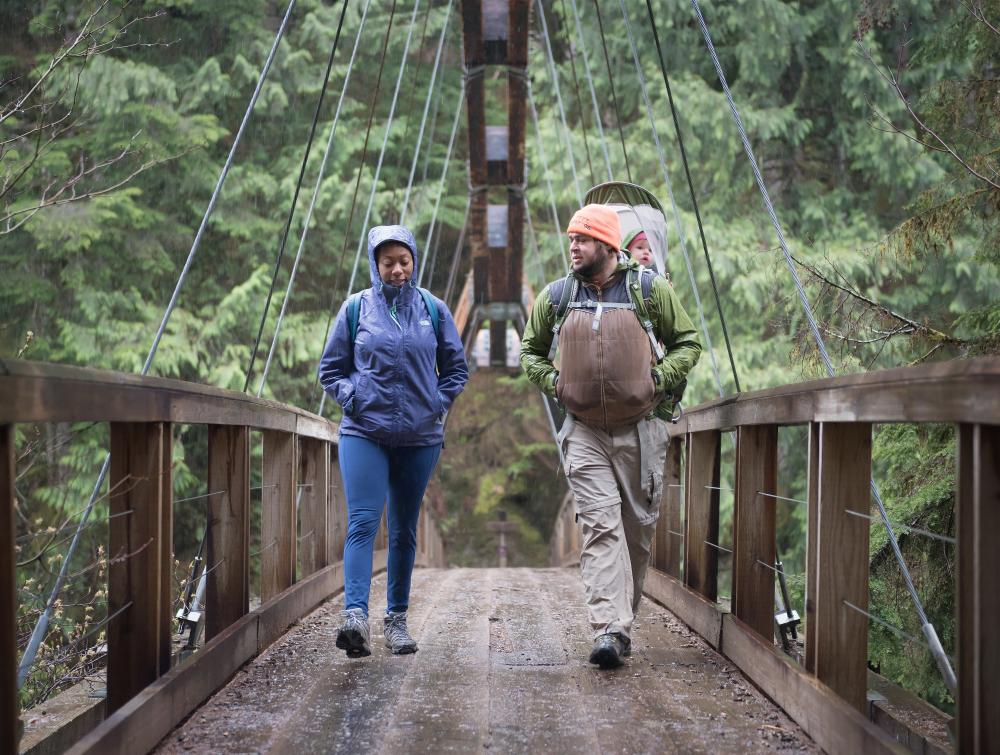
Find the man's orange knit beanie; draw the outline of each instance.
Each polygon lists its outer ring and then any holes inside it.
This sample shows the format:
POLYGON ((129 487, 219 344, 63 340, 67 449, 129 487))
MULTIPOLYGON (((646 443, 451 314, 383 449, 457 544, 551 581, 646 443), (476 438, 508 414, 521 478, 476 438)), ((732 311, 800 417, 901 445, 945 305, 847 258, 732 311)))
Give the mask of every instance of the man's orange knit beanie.
POLYGON ((607 206, 599 204, 591 204, 583 207, 574 214, 567 228, 567 234, 577 233, 595 238, 608 244, 616 251, 620 249, 621 234, 619 218, 617 212, 607 206))

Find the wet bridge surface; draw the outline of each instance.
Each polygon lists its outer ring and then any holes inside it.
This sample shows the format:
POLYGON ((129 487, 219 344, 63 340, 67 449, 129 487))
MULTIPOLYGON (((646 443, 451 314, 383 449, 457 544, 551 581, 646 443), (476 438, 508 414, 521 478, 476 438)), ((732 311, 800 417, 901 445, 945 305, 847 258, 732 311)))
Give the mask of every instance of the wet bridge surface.
MULTIPOLYGON (((338 596, 304 618, 161 743, 159 752, 467 752, 489 750, 504 752, 815 752, 819 750, 787 716, 753 687, 738 670, 663 608, 644 598, 634 635, 634 654, 620 670, 601 671, 587 663, 590 641, 582 584, 574 569, 452 569, 415 571, 409 625, 421 649, 413 656, 392 656, 382 644, 381 624, 373 624, 373 656, 352 661, 333 646, 341 602, 338 596)), ((385 575, 378 576, 373 585, 371 615, 380 617, 385 605, 385 575)))

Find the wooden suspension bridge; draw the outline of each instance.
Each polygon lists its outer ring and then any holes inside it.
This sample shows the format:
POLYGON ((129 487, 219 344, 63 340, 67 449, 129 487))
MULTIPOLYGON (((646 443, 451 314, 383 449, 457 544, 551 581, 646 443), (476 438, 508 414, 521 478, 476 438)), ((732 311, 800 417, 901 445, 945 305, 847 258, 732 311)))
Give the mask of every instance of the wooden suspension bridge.
MULTIPOLYGON (((556 505, 550 570, 448 571, 445 545, 429 511, 420 523, 414 623, 422 650, 410 660, 385 657, 354 664, 330 655, 331 612, 343 584, 342 553, 346 517, 336 460, 337 426, 314 413, 247 395, 173 380, 14 360, 0 361, 0 607, 0 750, 17 752, 23 724, 17 702, 14 425, 21 423, 92 421, 110 425, 109 522, 111 560, 108 587, 107 695, 103 720, 69 746, 73 752, 209 751, 446 750, 661 751, 778 750, 845 752, 928 752, 952 746, 959 752, 996 752, 1000 746, 1000 597, 991 580, 1000 570, 1000 551, 991 542, 1000 528, 1000 359, 977 359, 833 378, 738 395, 689 409, 673 430, 653 559, 634 657, 618 672, 601 674, 585 664, 582 588, 571 570, 580 546, 569 499, 556 505), (873 423, 955 424, 957 441, 957 714, 936 740, 902 714, 904 693, 871 675, 867 667, 869 509, 872 437, 873 423), (205 645, 183 660, 171 649, 172 543, 171 427, 180 423, 208 426, 208 517, 205 645), (809 480, 804 657, 791 658, 775 643, 774 574, 779 427, 807 427, 809 480), (720 520, 720 438, 731 431, 736 438, 731 596, 719 596, 720 520), (261 553, 250 553, 251 432, 263 437, 261 553), (261 604, 251 608, 249 582, 252 558, 260 558, 261 604)), ((523 279, 528 0, 462 0, 471 183, 468 248, 456 318, 467 343, 489 321, 492 364, 506 365, 507 327, 521 325, 529 298, 523 279), (504 96, 508 123, 487 124, 485 102, 504 96), (494 92, 483 73, 499 70, 504 92, 494 92)), ((381 535, 375 567, 384 566, 386 540, 381 535)))

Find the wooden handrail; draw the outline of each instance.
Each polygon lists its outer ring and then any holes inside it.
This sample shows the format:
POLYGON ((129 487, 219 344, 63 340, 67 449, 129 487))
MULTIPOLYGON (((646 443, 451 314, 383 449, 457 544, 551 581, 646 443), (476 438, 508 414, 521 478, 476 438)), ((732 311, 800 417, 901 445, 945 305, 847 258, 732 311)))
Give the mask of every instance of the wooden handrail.
POLYGON ((684 416, 672 429, 672 434, 712 430, 729 430, 738 426, 768 424, 789 425, 813 422, 870 422, 874 423, 939 422, 1000 424, 1000 358, 978 358, 841 376, 786 385, 707 402, 685 410, 684 416))
MULTIPOLYGON (((876 423, 950 423, 956 425, 958 672, 959 679, 957 735, 960 752, 984 752, 1000 740, 1000 693, 988 680, 1000 678, 1000 646, 994 628, 1000 620, 1000 603, 991 577, 1000 571, 1000 551, 990 540, 1000 528, 1000 358, 978 358, 809 381, 716 400, 691 408, 669 429, 673 440, 665 469, 659 523, 653 542, 649 590, 770 693, 827 751, 858 749, 891 750, 893 743, 871 728, 861 712, 866 710, 868 619, 860 609, 868 608, 869 533, 872 425, 876 423), (778 426, 808 425, 808 509, 806 575, 806 656, 803 668, 788 663, 773 646, 774 575, 775 497, 778 480, 778 426), (717 606, 720 446, 724 431, 735 431, 731 614, 717 606)), ((550 553, 554 565, 571 564, 580 552, 571 502, 565 500, 557 516, 550 553)))
POLYGON ((155 422, 215 425, 245 425, 255 429, 292 432, 300 436, 329 441, 336 441, 338 426, 319 416, 295 407, 233 391, 167 378, 153 377, 80 367, 18 360, 0 360, 0 423, 63 421, 155 422))
MULTIPOLYGON (((187 680, 204 673, 204 664, 222 662, 212 677, 224 680, 252 655, 261 650, 287 626, 343 585, 339 564, 346 536, 347 517, 336 454, 337 424, 301 409, 227 390, 177 380, 44 363, 0 359, 0 573, 0 752, 16 751, 18 740, 16 604, 17 596, 14 556, 14 424, 32 422, 98 421, 110 423, 109 523, 111 561, 108 580, 108 711, 114 714, 87 739, 98 750, 121 733, 142 730, 142 741, 155 743, 205 698, 185 695, 183 705, 164 702, 169 685, 143 696, 171 709, 158 713, 155 724, 128 721, 126 706, 170 671, 171 685, 213 691, 187 680), (208 426, 208 498, 206 628, 207 648, 214 647, 238 625, 257 638, 254 644, 211 654, 215 660, 198 662, 198 654, 171 672, 170 630, 172 615, 173 554, 172 429, 174 422, 208 426), (250 454, 251 429, 263 432, 263 470, 261 538, 261 608, 249 619, 250 454)), ((429 509, 424 509, 418 531, 417 563, 431 567, 444 565, 443 545, 429 509)), ((382 530, 375 547, 384 549, 387 538, 382 530)))

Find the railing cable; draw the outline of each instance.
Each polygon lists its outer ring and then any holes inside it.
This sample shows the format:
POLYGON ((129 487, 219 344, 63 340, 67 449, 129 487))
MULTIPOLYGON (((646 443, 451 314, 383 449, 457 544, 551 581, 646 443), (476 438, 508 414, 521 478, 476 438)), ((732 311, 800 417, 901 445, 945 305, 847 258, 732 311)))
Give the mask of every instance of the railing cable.
MULTIPOLYGON (((706 349, 709 355, 720 398, 725 395, 720 373, 709 332, 699 291, 696 283, 690 258, 685 239, 685 235, 664 154, 647 89, 645 74, 642 69, 629 16, 624 1, 619 0, 638 79, 666 187, 668 192, 679 241, 696 304, 703 336, 706 340, 706 349)), ((739 392, 739 382, 730 349, 729 355, 735 383, 739 392)), ((721 319, 728 346, 728 335, 724 318, 721 319)), ((716 296, 718 303, 718 290, 716 296)))
POLYGON ((399 224, 405 226, 410 196, 418 162, 425 129, 440 63, 445 40, 452 12, 454 0, 449 0, 445 16, 445 20, 440 34, 430 81, 412 161, 406 189, 402 204, 399 224))
POLYGON ((372 182, 372 186, 359 240, 353 267, 347 290, 348 297, 354 290, 354 281, 367 235, 368 224, 378 187, 378 183, 396 111, 399 93, 406 67, 409 50, 416 22, 421 0, 415 0, 407 35, 402 54, 399 71, 383 137, 382 145, 372 182))
MULTIPOLYGON (((595 176, 587 132, 584 104, 577 72, 575 46, 570 38, 567 24, 568 20, 568 14, 566 8, 565 0, 560 0, 562 10, 564 35, 569 55, 572 77, 578 110, 580 114, 581 127, 591 186, 597 183, 595 176)), ((594 111, 593 118, 598 117, 598 113, 594 111)))
POLYGON ((545 180, 556 238, 562 240, 563 228, 559 220, 555 197, 551 181, 548 162, 541 133, 536 105, 530 80, 527 83, 528 98, 534 126, 540 159, 542 163, 543 175, 545 180))
POLYGON ((541 0, 536 0, 536 6, 542 29, 550 74, 563 130, 564 142, 572 173, 574 187, 578 204, 582 206, 583 200, 578 178, 575 158, 561 93, 558 75, 558 70, 555 64, 544 8, 541 0))
MULTIPOLYGON (((344 1, 334 43, 332 46, 311 125, 298 176, 282 234, 257 334, 252 348, 250 360, 246 373, 243 391, 248 392, 256 359, 266 322, 290 231, 318 125, 320 115, 339 42, 342 27, 347 7, 347 0, 344 1)), ((262 379, 258 397, 265 381, 262 379)))
MULTIPOLYGON (((442 170, 437 194, 424 248, 425 259, 429 251, 432 238, 441 202, 445 189, 446 181, 456 139, 456 136, 461 119, 463 105, 465 100, 465 88, 463 80, 463 85, 460 91, 450 135, 444 164, 442 170)), ((418 275, 418 286, 422 284, 425 270, 430 266, 426 264, 421 266, 418 275)), ((436 246, 433 253, 436 260, 436 246)))
MULTIPOLYGON (((328 61, 299 174, 282 237, 266 301, 245 382, 244 391, 248 388, 252 375, 253 366, 268 314, 273 293, 305 174, 339 42, 349 0, 344 0, 334 41, 328 61)), ((322 159, 322 163, 310 202, 284 296, 264 367, 256 393, 257 398, 262 395, 279 339, 282 325, 292 294, 310 223, 328 158, 340 111, 339 104, 322 159)), ((341 95, 341 103, 349 80, 351 69, 349 65, 341 95)))
MULTIPOLYGON (((711 282, 737 393, 741 392, 741 385, 739 380, 717 283, 707 243, 704 227, 690 170, 676 106, 674 101, 651 2, 647 0, 647 9, 658 55, 658 60, 666 91, 683 166, 702 245, 704 255, 711 282)), ((687 259, 687 252, 682 240, 682 248, 687 259)), ((671 202, 675 202, 671 191, 671 202)), ((712 354, 709 340, 709 349, 712 354)), ((695 296, 699 297, 696 290, 695 296)))
MULTIPOLYGON (((349 235, 356 207, 360 184, 367 156, 368 146, 384 69, 397 3, 393 1, 383 41, 383 45, 375 87, 373 91, 369 110, 364 143, 358 169, 356 174, 353 194, 347 222, 344 231, 340 257, 337 267, 337 274, 334 280, 332 300, 329 307, 328 318, 323 334, 321 350, 324 348, 332 327, 334 317, 337 311, 337 294, 340 282, 340 273, 346 259, 349 235)), ((327 395, 317 381, 321 395, 317 413, 321 416, 327 395)), ((347 299, 348 291, 342 298, 347 299)))
POLYGON ((630 168, 621 119, 621 113, 618 103, 611 64, 605 36, 603 21, 598 0, 593 1, 598 22, 598 26, 608 75, 614 113, 620 139, 628 179, 630 183, 634 183, 630 168))
MULTIPOLYGON (((777 237, 819 352, 829 376, 833 377, 835 372, 810 304, 798 275, 779 220, 776 214, 748 137, 730 90, 706 23, 697 0, 690 0, 694 10, 720 82, 727 100, 767 212, 775 229, 777 237)), ((942 646, 933 624, 929 621, 901 551, 878 487, 872 478, 869 485, 887 531, 889 541, 912 601, 922 624, 922 630, 930 646, 941 675, 952 694, 957 694, 957 679, 949 659, 942 646)))
POLYGON ((570 0, 573 13, 577 37, 581 44, 581 51, 584 64, 584 69, 593 108, 594 118, 598 132, 609 181, 613 180, 613 174, 608 147, 601 116, 601 110, 597 97, 590 66, 588 54, 578 8, 576 0, 570 0))
MULTIPOLYGON (((193 242, 167 306, 140 374, 146 376, 152 365, 168 323, 176 306, 179 296, 198 250, 207 225, 215 207, 252 113, 254 109, 297 0, 290 0, 268 55, 263 66, 254 90, 193 242)), ((18 667, 17 685, 18 689, 22 687, 47 631, 52 609, 61 591, 69 565, 79 542, 79 537, 106 480, 110 465, 110 453, 105 458, 76 535, 70 545, 44 610, 34 628, 18 667)))

